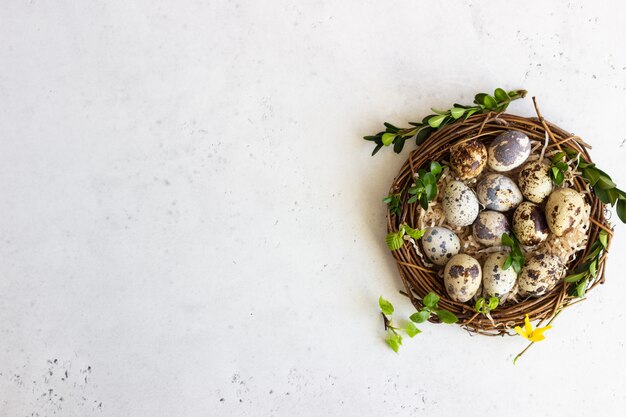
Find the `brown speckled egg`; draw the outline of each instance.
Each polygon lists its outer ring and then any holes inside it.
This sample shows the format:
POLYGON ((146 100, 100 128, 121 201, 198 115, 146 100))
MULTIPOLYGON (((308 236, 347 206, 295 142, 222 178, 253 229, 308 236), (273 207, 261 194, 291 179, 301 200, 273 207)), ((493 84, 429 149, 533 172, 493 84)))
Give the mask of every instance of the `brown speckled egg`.
POLYGON ((477 292, 481 283, 481 267, 477 260, 468 255, 462 254, 457 254, 450 259, 446 265, 444 271, 444 285, 448 294, 452 300, 459 302, 465 302, 470 300, 477 292))
POLYGON ((550 167, 547 163, 539 161, 534 161, 525 164, 519 174, 518 180, 519 188, 525 198, 535 203, 541 203, 552 192, 553 184, 549 174, 550 167))
POLYGON ((483 278, 483 289, 485 294, 490 297, 501 297, 510 292, 515 285, 517 278, 517 274, 513 268, 503 269, 508 254, 503 252, 498 252, 492 254, 487 257, 482 268, 483 278))
POLYGON ((483 170, 487 163, 487 151, 484 145, 476 139, 456 145, 451 148, 450 162, 453 170, 460 179, 465 180, 477 177, 483 170))
POLYGON ((564 267, 561 261, 557 256, 546 254, 537 254, 530 258, 522 269, 518 279, 518 285, 523 295, 533 296, 537 297, 545 294, 559 282, 563 275, 564 267))
POLYGON ((488 164, 491 169, 498 172, 502 172, 509 171, 519 166, 524 163, 530 154, 531 148, 530 141, 527 135, 518 131, 511 130, 501 134, 495 138, 488 148, 488 164))
POLYGON ((541 209, 537 204, 529 202, 522 202, 516 209, 513 216, 513 230, 520 243, 527 246, 536 246, 545 240, 549 234, 549 230, 543 213, 541 209))
POLYGON ((505 215, 495 211, 486 210, 481 212, 480 212, 473 224, 473 236, 481 244, 490 246, 495 245, 500 243, 502 234, 509 232, 509 223, 505 215))
POLYGON ((442 207, 447 221, 451 224, 457 226, 467 226, 473 223, 479 211, 479 206, 477 198, 473 191, 462 182, 458 181, 451 181, 445 188, 442 197, 442 207))
POLYGON ((459 253, 460 249, 460 241, 456 234, 449 229, 442 227, 431 227, 426 229, 421 241, 425 254, 430 261, 438 265, 445 265, 451 257, 459 253))
POLYGON ((478 199, 487 209, 494 210, 502 212, 510 210, 516 207, 523 201, 523 197, 518 187, 512 179, 502 174, 488 174, 481 179, 476 188, 478 199))
POLYGON ((578 192, 570 188, 558 188, 550 194, 546 203, 545 214, 548 225, 551 231, 557 236, 561 236, 567 232, 580 225, 585 214, 584 200, 582 195, 578 192))

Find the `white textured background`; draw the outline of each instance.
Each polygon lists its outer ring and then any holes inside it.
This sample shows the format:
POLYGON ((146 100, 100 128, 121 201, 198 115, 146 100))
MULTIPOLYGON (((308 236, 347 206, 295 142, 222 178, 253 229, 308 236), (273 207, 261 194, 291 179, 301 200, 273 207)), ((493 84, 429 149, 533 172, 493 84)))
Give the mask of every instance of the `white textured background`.
MULTIPOLYGON (((619 223, 608 269, 610 279, 588 301, 560 316, 547 338, 514 367, 510 360, 526 344, 519 338, 470 337, 459 328, 428 325, 395 356, 385 345, 376 303, 380 293, 394 301, 401 316, 412 310, 397 292, 401 285, 391 257, 384 246, 384 205, 380 202, 408 151, 399 157, 386 149, 374 158, 361 136, 375 132, 384 120, 401 123, 424 116, 430 106, 445 107, 456 101, 470 103, 474 93, 498 87, 525 88, 538 97, 545 117, 593 143, 595 160, 626 187, 624 109, 626 85, 626 5, 613 1, 286 1, 128 1, 1 0, 0 5, 0 416, 336 416, 491 415, 623 416, 626 403, 624 312, 626 228, 619 223)), ((513 112, 532 115, 530 99, 510 107, 513 112)))

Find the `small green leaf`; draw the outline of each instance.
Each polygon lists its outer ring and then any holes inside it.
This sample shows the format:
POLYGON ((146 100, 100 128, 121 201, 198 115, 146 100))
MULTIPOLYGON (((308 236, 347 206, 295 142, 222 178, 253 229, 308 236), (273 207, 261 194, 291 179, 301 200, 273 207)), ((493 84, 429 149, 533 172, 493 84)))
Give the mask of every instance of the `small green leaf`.
POLYGON ((431 308, 436 308, 437 304, 440 299, 440 298, 437 294, 433 292, 429 292, 423 299, 422 302, 424 306, 431 308))
POLYGON ((586 280, 585 278, 583 281, 578 284, 576 288, 576 292, 578 297, 583 297, 585 294, 588 282, 587 278, 586 280))
POLYGON ((608 234, 605 230, 601 230, 599 234, 598 239, 600 241, 604 248, 607 248, 608 244, 608 234))
POLYGON ((589 271, 591 275, 591 277, 595 277, 597 272, 597 260, 595 260, 591 262, 589 266, 589 271))
POLYGON ((406 139, 399 136, 394 139, 394 148, 393 148, 395 153, 401 153, 402 149, 403 149, 405 142, 406 139))
POLYGON ((446 117, 445 115, 438 115, 428 119, 428 123, 430 127, 434 128, 438 128, 442 123, 446 117))
POLYGON ((408 235, 412 238, 416 240, 421 239, 421 238, 424 234, 426 230, 426 229, 421 230, 417 230, 412 228, 407 225, 403 225, 402 227, 406 233, 408 235))
POLYGON ((402 232, 400 231, 398 232, 394 232, 390 233, 387 235, 385 240, 388 247, 392 251, 400 249, 403 245, 404 242, 402 236, 402 232))
POLYGON ((588 180, 589 183, 593 186, 597 183, 600 177, 600 174, 594 169, 590 167, 583 169, 582 173, 584 178, 588 180))
POLYGON ((510 256, 508 256, 505 261, 503 265, 503 270, 506 270, 510 268, 512 264, 512 257, 510 256))
POLYGON ((484 104, 486 108, 491 109, 495 108, 497 106, 497 102, 495 98, 489 95, 486 95, 484 98, 484 104))
POLYGON ((494 93, 495 99, 500 102, 509 101, 509 97, 505 90, 501 89, 502 88, 497 88, 494 93))
POLYGON ((587 275, 588 271, 584 271, 576 274, 568 275, 564 280, 569 283, 574 283, 579 281, 587 275))
POLYGON ((429 202, 428 197, 425 193, 423 194, 421 194, 419 199, 421 207, 425 210, 428 210, 429 206, 429 202))
POLYGON ((382 200, 382 201, 387 204, 391 203, 393 200, 394 199, 390 196, 387 197, 382 200))
POLYGON ((478 108, 472 108, 474 109, 470 109, 466 114, 465 119, 466 120, 474 114, 480 111, 480 109, 478 108))
POLYGON ((430 171, 433 175, 437 176, 438 175, 442 172, 442 167, 439 162, 435 161, 432 161, 430 165, 430 171))
POLYGON ((434 130, 434 129, 428 126, 423 128, 416 134, 416 145, 420 145, 431 135, 434 130))
POLYGON ((428 185, 436 185, 437 181, 437 180, 434 174, 430 172, 424 174, 423 178, 421 178, 422 181, 425 186, 428 185))
POLYGON ((466 109, 460 108, 455 107, 450 110, 451 117, 452 116, 455 120, 459 118, 464 114, 465 110, 466 109))
POLYGON ((397 353, 401 344, 402 344, 402 339, 400 335, 398 334, 391 334, 386 340, 386 342, 393 351, 397 353))
POLYGON ((377 144, 377 145, 372 152, 371 156, 374 156, 383 146, 383 144, 381 143, 379 144, 377 144))
POLYGON ((497 297, 490 297, 488 306, 490 310, 493 310, 497 308, 499 304, 499 298, 497 297))
POLYGON ((502 233, 501 240, 502 244, 506 246, 512 247, 514 246, 514 242, 510 236, 508 234, 504 233, 503 235, 502 233))
POLYGON ((408 201, 409 204, 415 203, 418 199, 417 195, 415 195, 411 197, 408 201))
POLYGON ((446 310, 441 309, 439 310, 435 310, 436 314, 443 323, 450 324, 456 323, 459 319, 454 314, 446 310))
POLYGON ((427 184, 425 188, 425 192, 428 200, 432 201, 436 198, 438 191, 437 186, 434 184, 427 184))
POLYGON ((430 311, 424 309, 420 311, 413 314, 409 317, 411 321, 415 322, 416 323, 422 323, 426 321, 430 316, 430 311))
POLYGON ((388 146, 392 144, 397 135, 394 133, 384 133, 382 136, 382 143, 385 145, 383 146, 388 146))
POLYGON ((562 161, 563 159, 566 155, 566 153, 562 151, 558 151, 551 159, 552 163, 555 163, 559 161, 562 161))
POLYGON ((443 110, 440 110, 433 108, 430 109, 435 113, 439 115, 447 115, 447 111, 443 110))
POLYGON ((626 223, 626 200, 620 198, 617 202, 616 209, 618 216, 623 223, 626 223))
POLYGON ((410 338, 411 336, 411 338, 420 333, 421 333, 421 330, 418 329, 413 322, 408 322, 406 327, 405 330, 405 331, 410 338))
POLYGON ((477 104, 481 104, 482 105, 484 104, 484 100, 487 95, 488 94, 482 93, 480 93, 475 95, 475 100, 473 101, 477 104))
POLYGON ((521 270, 521 262, 517 260, 513 260, 512 265, 513 268, 516 273, 519 274, 521 270))
POLYGON ((389 301, 380 296, 379 299, 379 306, 382 312, 386 315, 392 315, 394 311, 394 307, 393 306, 389 301))

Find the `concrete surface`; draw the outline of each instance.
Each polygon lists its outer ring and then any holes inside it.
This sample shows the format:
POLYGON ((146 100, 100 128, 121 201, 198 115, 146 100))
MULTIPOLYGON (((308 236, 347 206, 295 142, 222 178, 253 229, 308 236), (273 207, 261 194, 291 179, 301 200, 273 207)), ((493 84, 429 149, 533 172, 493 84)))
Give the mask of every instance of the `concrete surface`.
MULTIPOLYGON (((394 302, 401 316, 412 310, 397 292, 401 286, 391 257, 384 246, 384 206, 380 201, 406 156, 384 151, 371 159, 371 147, 359 137, 376 131, 384 120, 402 123, 454 102, 469 102, 478 91, 523 87, 538 96, 544 116, 595 144, 594 157, 620 185, 626 184, 624 110, 626 83, 626 5, 607 1, 296 1, 122 1, 2 0, 0 12, 0 416, 294 416, 525 415, 621 416, 626 405, 624 308, 626 228, 618 224, 607 284, 581 305, 558 318, 547 339, 514 367, 510 360, 526 344, 519 338, 472 338, 459 328, 427 326, 396 355, 385 346, 376 301, 381 293, 394 302)), ((514 113, 532 115, 530 99, 510 107, 514 113)))

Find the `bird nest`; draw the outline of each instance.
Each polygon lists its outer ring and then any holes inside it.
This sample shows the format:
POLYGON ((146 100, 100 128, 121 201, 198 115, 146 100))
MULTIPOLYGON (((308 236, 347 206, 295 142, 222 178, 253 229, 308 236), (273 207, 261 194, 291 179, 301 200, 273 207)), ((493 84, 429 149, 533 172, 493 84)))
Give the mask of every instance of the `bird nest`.
MULTIPOLYGON (((449 168, 450 150, 454 145, 477 139, 487 145, 497 136, 509 130, 515 130, 525 133, 531 140, 532 150, 529 160, 547 158, 567 147, 579 153, 581 159, 588 163, 592 162, 588 151, 591 147, 580 138, 545 120, 537 110, 538 118, 528 118, 515 115, 490 113, 473 115, 464 121, 448 125, 435 132, 416 149, 412 151, 393 182, 389 194, 399 194, 400 210, 388 212, 388 233, 397 232, 403 223, 416 228, 442 225, 441 208, 437 201, 432 201, 426 211, 417 203, 408 203, 411 196, 408 191, 419 169, 428 167, 431 161, 440 161, 445 168, 439 182, 440 187, 445 186, 446 182, 454 179, 454 174, 449 168)), ((442 268, 430 264, 424 256, 421 241, 413 241, 413 245, 405 245, 393 252, 407 295, 418 310, 423 307, 421 299, 430 292, 440 295, 439 307, 450 311, 458 317, 458 324, 472 333, 488 335, 498 335, 513 334, 514 326, 522 326, 526 315, 532 320, 544 321, 553 317, 563 309, 584 299, 570 294, 570 284, 563 280, 543 296, 533 298, 520 293, 501 300, 499 306, 487 315, 477 312, 474 299, 464 303, 454 301, 447 294, 442 276, 442 268)), ((574 232, 575 236, 556 237, 549 239, 535 251, 557 252, 565 262, 568 273, 572 273, 592 250, 592 246, 603 229, 607 235, 606 249, 610 243, 612 232, 605 215, 605 206, 581 175, 572 169, 565 180, 567 185, 583 194, 589 215, 588 220, 574 232)), ((455 230, 463 243, 461 251, 479 259, 484 255, 472 241, 471 226, 455 230)), ((598 262, 597 272, 586 288, 587 293, 605 280, 605 266, 608 250, 605 250, 598 262)), ((434 315, 428 320, 438 324, 439 319, 434 315)), ((518 169, 507 174, 515 176, 518 169)))

